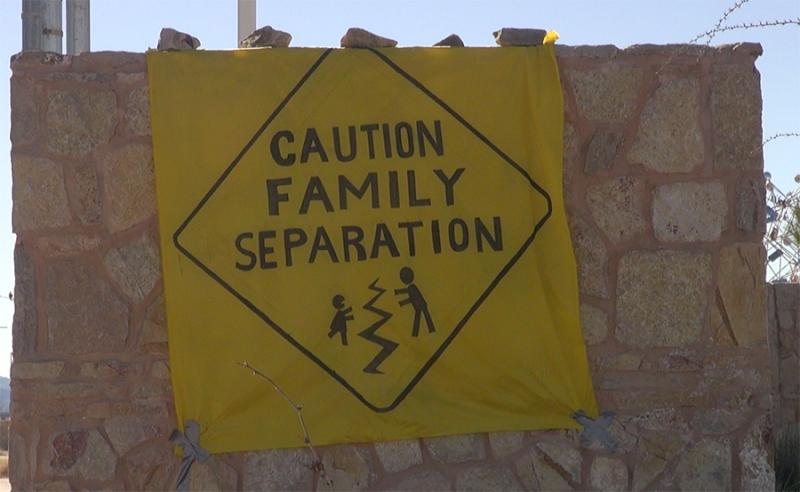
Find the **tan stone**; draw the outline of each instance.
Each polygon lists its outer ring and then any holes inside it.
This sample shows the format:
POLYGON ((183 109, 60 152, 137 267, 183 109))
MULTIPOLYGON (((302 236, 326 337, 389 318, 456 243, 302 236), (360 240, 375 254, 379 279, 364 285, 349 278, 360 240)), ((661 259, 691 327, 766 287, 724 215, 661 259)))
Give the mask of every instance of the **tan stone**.
POLYGON ((147 310, 145 319, 143 323, 140 344, 144 346, 155 344, 166 344, 168 340, 166 328, 166 318, 163 296, 159 296, 151 305, 147 310))
POLYGON ((380 48, 395 47, 398 41, 380 36, 360 28, 349 28, 340 41, 340 45, 344 48, 380 48))
POLYGON ((102 162, 102 170, 104 182, 104 194, 107 223, 108 228, 112 233, 127 229, 141 222, 154 215, 155 211, 155 189, 151 147, 147 145, 137 143, 124 146, 114 150, 108 154, 102 162))
POLYGON ((152 365, 150 371, 151 376, 157 379, 170 379, 171 374, 169 365, 167 361, 155 361, 152 365))
POLYGON ((59 433, 51 437, 46 448, 44 459, 42 463, 45 473, 60 476, 77 474, 87 480, 109 481, 114 477, 116 458, 110 446, 97 430, 78 430, 59 433))
POLYGON ((245 455, 245 461, 242 476, 243 480, 242 485, 242 490, 272 490, 295 491, 311 490, 313 474, 311 470, 312 460, 307 449, 299 448, 295 449, 287 449, 250 452, 245 455))
POLYGON ((566 70, 566 77, 572 87, 579 109, 584 116, 591 120, 617 122, 623 122, 632 116, 636 105, 636 99, 642 83, 643 73, 641 69, 610 64, 606 64, 599 68, 588 70, 566 70))
POLYGON ((11 367, 11 373, 13 378, 18 379, 48 379, 58 377, 63 369, 64 363, 61 361, 49 361, 47 362, 14 362, 11 367))
POLYGON ((290 33, 274 29, 270 26, 266 26, 256 30, 241 41, 240 46, 242 48, 270 47, 287 48, 293 38, 290 33))
POLYGON ((587 174, 595 174, 608 171, 613 168, 619 147, 621 146, 624 138, 621 132, 615 131, 610 131, 598 130, 592 137, 587 150, 584 169, 587 174))
POLYGON ((577 217, 573 217, 569 221, 579 277, 579 290, 583 293, 594 296, 604 298, 608 297, 608 256, 606 248, 596 229, 587 222, 577 217))
POLYGON ((702 133, 700 126, 700 83, 696 76, 687 76, 663 82, 647 102, 640 117, 639 129, 628 155, 629 161, 642 163, 646 168, 663 173, 689 172, 699 167, 704 160, 704 149, 702 133))
POLYGON ((611 242, 618 243, 632 239, 644 232, 646 223, 642 212, 643 208, 644 182, 638 178, 624 176, 607 180, 590 186, 587 192, 587 202, 595 222, 611 242))
POLYGON ((726 228, 727 208, 726 192, 723 184, 716 182, 704 183, 690 182, 661 185, 654 190, 653 205, 653 226, 656 237, 659 241, 672 242, 714 241, 719 239, 722 233, 726 228))
POLYGON ((19 155, 12 155, 12 190, 13 210, 12 219, 14 232, 19 233, 37 229, 61 227, 69 225, 71 218, 64 179, 63 167, 59 163, 41 158, 35 158, 19 155))
POLYGON ((775 490, 775 484, 776 476, 769 456, 772 444, 770 437, 771 429, 765 414, 754 421, 750 429, 741 444, 738 457, 742 468, 742 490, 751 491, 770 491, 775 490))
POLYGON ((482 465, 475 467, 469 468, 460 472, 456 477, 455 486, 455 491, 472 491, 476 492, 493 491, 523 491, 523 488, 514 475, 511 469, 505 466, 489 465, 482 465))
POLYGON ((765 340, 767 332, 767 312, 765 279, 765 255, 763 247, 760 243, 741 243, 736 245, 724 247, 720 252, 720 260, 718 278, 718 291, 728 323, 738 345, 747 347, 759 344, 765 340))
POLYGON ((186 33, 170 28, 162 28, 157 46, 157 50, 196 50, 201 44, 199 39, 186 33))
POLYGON ((440 437, 425 439, 424 442, 434 459, 447 463, 484 459, 486 455, 483 443, 482 436, 475 434, 459 435, 440 437))
POLYGON ((32 353, 36 350, 38 325, 38 310, 36 302, 37 295, 36 272, 35 264, 27 251, 27 245, 19 239, 14 249, 15 282, 14 289, 14 312, 12 326, 12 349, 15 357, 21 357, 32 353))
POLYGON ((101 201, 97 174, 93 166, 85 165, 75 166, 72 172, 72 185, 69 191, 72 201, 75 213, 79 221, 83 224, 95 224, 100 222, 102 213, 101 206, 101 201))
POLYGON ((563 183, 565 203, 568 207, 573 200, 571 197, 573 196, 572 184, 575 173, 580 165, 580 145, 579 138, 572 124, 565 121, 563 135, 563 183))
POLYGON ((704 439, 694 444, 688 451, 682 454, 674 473, 675 479, 682 490, 731 490, 731 452, 729 443, 708 439, 704 439))
POLYGON ((104 428, 113 447, 119 455, 124 455, 138 444, 159 435, 160 431, 148 418, 132 415, 119 415, 108 418, 104 424, 104 428))
POLYGON ((45 310, 47 317, 49 344, 52 350, 67 353, 85 353, 99 351, 107 352, 124 349, 128 333, 128 307, 94 268, 88 262, 77 259, 64 259, 51 262, 46 272, 47 283, 45 293, 45 310))
POLYGON ((531 490, 556 491, 572 491, 573 489, 567 481, 555 470, 548 465, 538 454, 536 450, 531 450, 516 460, 514 464, 516 472, 526 489, 531 490))
POLYGON ((709 292, 708 288, 711 276, 711 259, 709 254, 677 251, 640 252, 635 251, 624 256, 620 261, 618 274, 617 323, 616 337, 621 343, 639 347, 682 346, 696 341, 702 331, 709 292))
POLYGON ((134 135, 151 135, 149 97, 149 91, 147 86, 142 86, 134 89, 129 93, 126 104, 125 115, 125 119, 127 131, 134 135))
POLYGON ((108 142, 115 128, 117 114, 116 97, 113 91, 96 89, 80 88, 82 89, 57 90, 50 93, 46 117, 47 129, 47 144, 50 151, 70 157, 83 157, 92 152, 97 145, 108 142))
POLYGON ((101 241, 100 237, 82 234, 67 234, 63 235, 45 236, 36 239, 36 249, 48 256, 60 257, 74 255, 95 249, 100 245, 101 241))
POLYGON ((603 342, 607 336, 608 326, 608 317, 606 313, 600 309, 587 304, 581 304, 580 309, 580 316, 583 329, 583 333, 584 339, 587 345, 597 345, 603 342))
POLYGON ((570 476, 571 480, 577 483, 581 482, 582 457, 580 452, 577 448, 562 441, 542 441, 536 444, 539 449, 565 472, 570 476))
POLYGON ((133 374, 137 374, 141 373, 141 363, 135 362, 123 362, 115 360, 107 360, 103 361, 85 362, 80 365, 79 377, 85 378, 100 379, 118 377, 133 374))
POLYGON ((465 47, 464 43, 460 36, 456 34, 451 34, 442 39, 433 45, 437 47, 465 47))
POLYGON ((145 234, 128 243, 109 251, 105 258, 104 263, 112 278, 124 293, 135 302, 139 302, 151 292, 161 275, 160 266, 159 252, 157 247, 147 234, 145 234))
POLYGON ((738 169, 761 170, 763 165, 762 144, 762 127, 761 123, 762 105, 760 89, 760 76, 753 66, 740 64, 715 65, 712 74, 711 105, 711 114, 714 143, 714 166, 719 169, 738 169))
POLYGON ((749 420, 752 409, 748 407, 740 407, 735 409, 715 408, 701 408, 696 410, 692 420, 693 427, 699 432, 706 435, 724 435, 730 433, 743 426, 749 420))
POLYGON ((433 492, 451 490, 451 486, 448 480, 438 472, 434 470, 429 470, 425 469, 406 477, 398 483, 390 487, 390 490, 401 492, 410 492, 431 491, 433 492))
POLYGON ((764 179, 759 179, 745 178, 736 183, 736 223, 739 230, 749 233, 757 233, 763 235, 766 230, 765 193, 764 179))
POLYGON ((352 445, 339 445, 328 447, 325 449, 322 459, 328 478, 333 482, 335 490, 366 490, 370 484, 371 474, 369 466, 365 458, 357 447, 352 445))
POLYGON ((633 490, 638 492, 644 490, 665 468, 667 461, 660 457, 650 454, 646 454, 640 457, 633 470, 633 490))
POLYGON ((603 457, 596 457, 592 464, 590 472, 590 479, 592 486, 599 490, 611 492, 612 491, 623 491, 628 489, 628 472, 625 463, 618 459, 603 457))
MULTIPOLYGON (((155 441, 149 445, 138 447, 126 455, 124 460, 128 473, 128 478, 132 481, 133 490, 170 490, 174 488, 175 482, 174 475, 181 460, 179 456, 175 454, 171 445, 166 439, 162 441, 155 441)), ((195 463, 193 467, 199 465, 195 463)))
POLYGON ((211 492, 236 491, 238 476, 235 469, 226 463, 218 456, 212 455, 210 459, 203 463, 196 462, 192 466, 189 476, 189 491, 194 492, 211 492))
POLYGON ((14 456, 8 463, 9 480, 13 487, 25 490, 29 486, 30 476, 29 456, 30 452, 27 446, 23 435, 12 430, 9 435, 9 450, 13 450, 14 456))
POLYGON ((403 440, 401 441, 396 441, 378 442, 374 445, 378 456, 384 468, 387 472, 392 473, 400 471, 422 463, 422 452, 419 440, 403 440))
POLYGON ((643 355, 628 353, 623 353, 612 356, 603 358, 602 366, 608 369, 617 370, 637 370, 641 368, 643 361, 643 355))
POLYGON ((11 95, 10 99, 11 105, 11 140, 14 147, 25 145, 36 141, 40 134, 41 128, 41 106, 39 101, 42 96, 42 89, 30 80, 15 75, 11 78, 10 87, 11 95))
POLYGON ((524 432, 493 432, 488 434, 490 445, 493 452, 497 457, 502 457, 513 453, 522 448, 525 437, 524 432))
POLYGON ((726 347, 732 347, 736 345, 732 337, 732 332, 731 332, 727 322, 723 319, 722 315, 716 302, 712 303, 710 324, 711 328, 711 338, 714 343, 726 347))

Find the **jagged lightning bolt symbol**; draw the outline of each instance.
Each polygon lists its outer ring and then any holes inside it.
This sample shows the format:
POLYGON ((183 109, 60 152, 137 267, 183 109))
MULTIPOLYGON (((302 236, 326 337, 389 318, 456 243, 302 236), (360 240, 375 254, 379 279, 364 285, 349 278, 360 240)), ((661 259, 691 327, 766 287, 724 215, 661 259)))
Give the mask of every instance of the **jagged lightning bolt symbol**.
POLYGON ((374 306, 374 303, 387 291, 377 285, 379 278, 373 281, 368 288, 378 293, 367 302, 362 308, 380 316, 380 319, 363 331, 359 333, 359 336, 382 347, 381 351, 371 360, 363 370, 365 372, 375 374, 384 374, 378 368, 383 362, 398 347, 398 343, 382 337, 376 334, 376 331, 392 317, 392 314, 374 306))

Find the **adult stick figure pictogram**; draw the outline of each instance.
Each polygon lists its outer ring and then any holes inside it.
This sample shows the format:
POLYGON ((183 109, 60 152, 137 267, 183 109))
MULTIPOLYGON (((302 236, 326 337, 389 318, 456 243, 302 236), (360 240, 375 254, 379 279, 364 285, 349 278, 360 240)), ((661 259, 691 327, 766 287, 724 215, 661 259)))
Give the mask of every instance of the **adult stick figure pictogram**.
POLYGON ((414 282, 414 271, 409 267, 403 267, 400 271, 400 279, 407 287, 395 289, 395 295, 407 294, 406 298, 399 301, 400 306, 411 304, 414 310, 414 318, 412 336, 417 337, 419 333, 421 317, 424 316, 429 334, 435 332, 434 324, 426 301, 420 290, 414 282))

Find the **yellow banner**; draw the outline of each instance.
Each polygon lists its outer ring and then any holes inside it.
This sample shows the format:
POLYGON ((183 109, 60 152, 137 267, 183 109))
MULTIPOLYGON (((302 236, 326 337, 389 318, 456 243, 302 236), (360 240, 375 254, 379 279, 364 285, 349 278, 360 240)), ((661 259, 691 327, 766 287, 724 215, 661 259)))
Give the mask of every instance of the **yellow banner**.
POLYGON ((597 413, 579 321, 576 269, 562 201, 562 97, 553 45, 532 48, 425 48, 370 50, 272 49, 220 52, 149 52, 148 57, 155 166, 172 376, 178 420, 195 419, 202 427, 201 445, 212 452, 304 445, 294 411, 271 386, 236 364, 247 362, 264 373, 302 407, 314 444, 385 440, 472 432, 577 427, 570 414, 578 410, 597 413))

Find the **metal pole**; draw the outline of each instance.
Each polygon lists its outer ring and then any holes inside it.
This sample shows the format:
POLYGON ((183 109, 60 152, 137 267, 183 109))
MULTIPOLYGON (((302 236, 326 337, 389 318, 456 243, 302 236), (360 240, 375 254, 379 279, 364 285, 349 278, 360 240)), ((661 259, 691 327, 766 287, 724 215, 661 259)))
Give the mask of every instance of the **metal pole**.
POLYGON ((90 51, 90 0, 67 0, 66 5, 66 14, 67 54, 78 54, 90 51))
POLYGON ((22 0, 23 51, 44 51, 62 53, 62 0, 22 0))
POLYGON ((238 4, 238 27, 237 46, 240 46, 243 39, 250 35, 256 28, 257 0, 237 0, 238 4))

